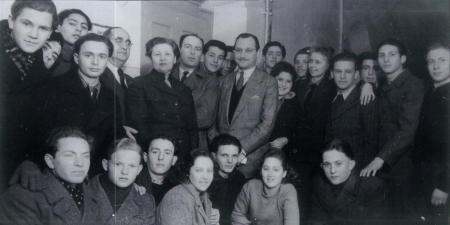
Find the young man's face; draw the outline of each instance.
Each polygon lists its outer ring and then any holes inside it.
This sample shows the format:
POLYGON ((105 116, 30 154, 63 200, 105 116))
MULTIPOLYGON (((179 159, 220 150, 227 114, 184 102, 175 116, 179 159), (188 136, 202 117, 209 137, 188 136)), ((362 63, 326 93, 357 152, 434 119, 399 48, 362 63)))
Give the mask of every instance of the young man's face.
POLYGON ((24 8, 14 20, 13 20, 11 16, 8 19, 9 28, 12 30, 11 35, 14 41, 19 48, 23 51, 27 53, 33 53, 40 49, 45 43, 45 42, 50 36, 52 32, 52 23, 53 19, 51 14, 47 12, 42 12, 32 9, 28 8, 24 8))
POLYGON ((378 83, 378 78, 379 78, 381 74, 380 67, 378 63, 379 62, 372 59, 366 59, 362 62, 361 69, 361 79, 362 79, 364 83, 378 83))
POLYGON ((199 62, 202 55, 202 43, 200 39, 194 36, 187 36, 183 41, 182 46, 180 46, 180 58, 181 62, 184 66, 188 68, 193 69, 198 66, 199 62))
POLYGON ((149 169, 153 174, 161 175, 165 175, 169 170, 175 164, 177 160, 177 156, 174 155, 174 146, 172 142, 168 140, 164 139, 156 139, 151 142, 149 147, 148 152, 144 152, 144 161, 146 162, 149 169))
POLYGON ((63 22, 62 20, 62 25, 58 25, 57 31, 59 31, 62 35, 65 41, 71 44, 74 44, 76 40, 77 40, 82 36, 86 35, 88 32, 88 25, 87 21, 85 17, 79 14, 75 13, 74 13, 65 18, 63 22))
POLYGON ((233 145, 221 145, 223 146, 219 146, 217 153, 212 153, 212 154, 219 166, 220 172, 226 174, 230 174, 234 169, 237 163, 238 158, 240 149, 237 146, 233 145))
POLYGON ((224 61, 224 59, 225 51, 215 46, 210 46, 204 57, 204 64, 206 69, 210 72, 214 73, 218 71, 221 68, 224 61))
POLYGON ((54 157, 49 154, 46 154, 45 157, 46 162, 50 169, 52 169, 58 177, 72 184, 77 184, 82 183, 86 176, 88 172, 90 164, 90 149, 89 145, 86 140, 80 138, 72 137, 66 137, 58 140, 57 146, 57 150, 54 157))
POLYGON ((111 155, 111 160, 102 159, 102 164, 103 168, 108 172, 108 176, 112 183, 119 187, 124 188, 130 186, 135 180, 138 174, 139 174, 143 167, 141 163, 141 157, 136 151, 119 149, 111 155))
POLYGON ((338 89, 342 91, 345 90, 349 89, 354 84, 354 80, 358 77, 360 71, 356 71, 354 62, 350 61, 338 61, 334 63, 334 68, 332 71, 331 75, 334 80, 336 84, 338 89))
POLYGON ((235 55, 236 62, 239 68, 243 70, 252 68, 256 65, 257 55, 256 45, 255 40, 251 37, 247 37, 249 38, 240 38, 236 41, 235 48, 235 55))
POLYGON ((234 72, 235 69, 237 65, 234 58, 234 53, 232 50, 231 52, 227 52, 227 56, 224 61, 223 66, 221 69, 221 73, 224 75, 230 74, 230 73, 234 72))
POLYGON ((279 62, 283 59, 282 52, 281 48, 277 46, 272 46, 268 48, 266 55, 262 58, 266 65, 266 67, 271 68, 269 69, 273 68, 274 65, 279 62))
POLYGON ((110 39, 114 46, 114 50, 113 54, 111 58, 113 62, 116 61, 121 61, 123 65, 128 59, 130 55, 130 50, 131 46, 128 46, 127 43, 131 43, 130 37, 128 33, 124 30, 120 28, 116 28, 111 31, 112 36, 111 39, 110 39), (121 41, 121 44, 117 43, 121 41))
POLYGON ((343 153, 339 151, 335 150, 324 152, 322 156, 323 160, 321 166, 324 171, 326 176, 332 184, 337 185, 342 183, 346 181, 350 175, 352 170, 355 165, 355 161, 349 158, 343 153))
POLYGON ((439 83, 443 81, 444 81, 450 77, 449 62, 450 54, 449 50, 443 48, 440 48, 429 51, 426 58, 428 70, 432 79, 433 79, 435 83, 439 83))
POLYGON ((400 54, 397 47, 392 45, 384 45, 379 49, 378 54, 378 62, 380 65, 382 69, 386 74, 386 75, 393 74, 399 72, 403 70, 403 66, 402 65, 406 60, 406 56, 400 54))
POLYGON ((310 56, 307 54, 298 54, 295 59, 294 64, 296 71, 299 77, 306 77, 307 73, 310 56))
POLYGON ((46 41, 43 47, 42 48, 43 52, 44 64, 47 69, 49 69, 55 62, 58 58, 61 52, 61 46, 59 42, 55 41, 46 41))
POLYGON ((102 42, 92 41, 86 41, 81 45, 79 53, 74 53, 74 60, 77 65, 78 63, 78 71, 81 76, 85 76, 89 78, 98 78, 104 71, 106 67, 108 58, 108 48, 106 44, 102 42))

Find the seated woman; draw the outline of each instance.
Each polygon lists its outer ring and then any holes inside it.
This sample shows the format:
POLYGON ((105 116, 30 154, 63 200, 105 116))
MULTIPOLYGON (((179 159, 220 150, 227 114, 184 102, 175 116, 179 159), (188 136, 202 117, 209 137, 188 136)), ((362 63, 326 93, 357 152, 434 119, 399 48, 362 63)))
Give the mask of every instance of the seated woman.
POLYGON ((115 141, 108 151, 108 156, 101 162, 106 173, 98 175, 91 180, 89 185, 95 192, 99 206, 101 221, 105 224, 113 224, 117 223, 124 224, 155 224, 155 205, 153 197, 149 194, 140 195, 138 191, 134 188, 133 184, 137 176, 143 168, 142 162, 143 154, 141 147, 134 141, 126 138, 115 141))
POLYGON ((377 224, 389 222, 389 210, 390 196, 385 181, 377 177, 360 177, 358 173, 351 173, 355 166, 354 155, 349 144, 345 140, 336 139, 327 143, 325 147, 322 151, 322 160, 321 167, 325 173, 316 175, 313 182, 313 194, 312 196, 313 204, 311 221, 320 224, 332 224, 337 222, 344 224, 377 224))
POLYGON ((276 79, 278 84, 278 94, 279 98, 278 107, 275 123, 272 133, 269 139, 270 145, 272 147, 280 149, 287 151, 288 149, 286 146, 289 142, 294 136, 296 127, 296 122, 300 121, 298 118, 300 107, 299 103, 295 97, 295 93, 291 91, 294 83, 296 81, 297 77, 295 69, 292 65, 284 61, 279 61, 272 69, 270 75, 276 79))
POLYGON ((234 210, 232 214, 232 225, 247 224, 273 224, 296 225, 300 224, 300 215, 297 197, 297 192, 292 184, 287 183, 291 176, 290 169, 286 162, 285 154, 277 148, 272 148, 264 155, 261 170, 262 179, 255 179, 251 180, 245 184, 236 201, 234 210))
POLYGON ((179 165, 180 173, 180 184, 171 189, 164 197, 157 209, 157 224, 162 225, 198 225, 218 224, 219 219, 218 210, 212 209, 212 204, 206 191, 213 179, 214 169, 214 161, 209 152, 202 150, 196 150, 191 152, 184 162, 179 165))

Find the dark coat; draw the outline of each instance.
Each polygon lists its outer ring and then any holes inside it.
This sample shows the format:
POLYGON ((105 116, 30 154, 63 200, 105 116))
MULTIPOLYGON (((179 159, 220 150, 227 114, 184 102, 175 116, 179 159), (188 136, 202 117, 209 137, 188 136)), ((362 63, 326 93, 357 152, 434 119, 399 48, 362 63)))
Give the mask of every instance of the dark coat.
POLYGON ((355 156, 356 165, 356 169, 359 170, 363 168, 373 160, 377 153, 378 137, 379 133, 378 98, 365 105, 361 105, 359 98, 360 98, 361 90, 359 86, 355 86, 342 105, 335 112, 333 106, 327 122, 326 131, 326 136, 325 141, 328 141, 337 138, 347 141, 350 145, 355 156))
POLYGON ((2 224, 100 224, 99 208, 94 194, 90 188, 83 184, 83 193, 84 197, 83 201, 83 212, 81 213, 70 194, 56 178, 50 170, 44 169, 44 175, 46 184, 46 188, 41 191, 32 191, 24 188, 19 184, 12 186, 3 196, 0 205, 0 220, 2 224))
POLYGON ((323 146, 324 142, 326 121, 331 111, 331 104, 337 92, 336 86, 333 79, 332 81, 325 76, 315 90, 312 96, 309 104, 305 104, 306 93, 308 86, 308 81, 301 81, 299 85, 297 85, 296 95, 300 105, 300 111, 299 118, 300 118, 298 130, 298 137, 295 144, 296 153, 293 157, 293 160, 305 162, 320 162, 320 155, 319 153, 323 146))
POLYGON ((388 192, 387 183, 381 179, 376 177, 367 177, 369 178, 360 177, 358 173, 350 175, 336 199, 332 193, 331 184, 322 172, 314 177, 313 191, 312 200, 313 198, 312 218, 313 224, 384 224, 390 220, 389 208, 391 200, 388 192))
POLYGON ((145 166, 144 168, 139 174, 136 178, 135 183, 146 188, 146 192, 150 194, 154 197, 155 203, 157 207, 162 200, 164 196, 170 189, 179 184, 175 176, 172 176, 174 167, 171 167, 165 177, 163 181, 163 184, 159 185, 152 182, 152 178, 150 173, 148 167, 145 166), (169 179, 172 178, 174 179, 169 179))
MULTIPOLYGON (((216 77, 206 73, 201 65, 200 65, 184 80, 184 84, 191 89, 195 107, 197 119, 197 123, 199 132, 199 148, 204 149, 208 149, 207 131, 213 125, 216 118, 217 112, 219 93, 219 83, 216 77)), ((180 70, 179 66, 175 66, 173 73, 174 77, 179 80, 181 79, 180 74, 180 70)))
POLYGON ((155 222, 155 209, 156 211, 155 203, 153 197, 149 194, 140 195, 138 191, 132 186, 131 191, 119 209, 115 213, 105 192, 100 183, 98 175, 90 180, 89 186, 92 190, 96 198, 98 205, 99 212, 102 224, 122 224, 133 225, 131 224, 140 225, 144 224, 153 225, 155 222))
MULTIPOLYGON (((115 78, 115 77, 112 71, 107 67, 104 72, 100 77, 101 82, 106 85, 109 89, 113 90, 119 103, 122 110, 122 122, 124 122, 125 116, 124 117, 125 111, 125 104, 126 92, 115 78)), ((133 82, 133 78, 130 76, 126 74, 124 74, 126 82, 128 86, 133 82)))
POLYGON ((149 74, 135 78, 133 83, 129 87, 127 92, 126 107, 126 119, 128 126, 132 127, 138 130, 137 139, 142 144, 154 135, 161 133, 165 133, 179 140, 180 159, 178 161, 182 161, 184 157, 192 150, 197 148, 199 141, 195 108, 191 90, 177 79, 172 79, 171 88, 165 83, 165 75, 153 69, 149 74))
POLYGON ((377 174, 381 177, 390 179, 401 180, 409 179, 412 169, 412 162, 410 157, 416 131, 419 121, 420 112, 424 96, 424 89, 423 82, 414 76, 407 70, 405 70, 395 78, 391 84, 387 84, 382 87, 382 92, 380 100, 380 130, 379 145, 380 149, 377 157, 381 157, 390 170, 387 174, 382 168, 377 174))

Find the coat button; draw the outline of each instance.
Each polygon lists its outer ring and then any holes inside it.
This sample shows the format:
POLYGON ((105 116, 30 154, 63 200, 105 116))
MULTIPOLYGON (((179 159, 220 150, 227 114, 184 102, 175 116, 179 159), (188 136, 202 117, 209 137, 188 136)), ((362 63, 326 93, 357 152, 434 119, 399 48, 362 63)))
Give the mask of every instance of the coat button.
POLYGON ((175 102, 176 107, 178 104, 178 102, 175 102))

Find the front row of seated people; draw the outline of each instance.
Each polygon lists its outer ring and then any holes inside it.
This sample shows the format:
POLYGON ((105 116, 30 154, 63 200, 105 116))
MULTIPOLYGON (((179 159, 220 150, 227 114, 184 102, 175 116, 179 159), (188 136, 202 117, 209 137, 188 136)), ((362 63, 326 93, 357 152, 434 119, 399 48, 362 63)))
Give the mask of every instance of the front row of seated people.
MULTIPOLYGON (((86 224, 168 224, 300 224, 300 215, 296 188, 290 183, 298 177, 289 166, 284 151, 271 147, 261 160, 260 178, 250 180, 244 184, 244 175, 235 169, 240 148, 240 142, 233 136, 224 133, 216 137, 211 144, 213 151, 193 150, 175 170, 171 169, 177 159, 175 146, 170 137, 160 135, 151 140, 147 149, 142 149, 135 141, 128 138, 119 139, 112 143, 102 161, 104 172, 88 180, 93 140, 79 129, 66 126, 53 129, 46 141, 44 161, 47 166, 42 172, 45 187, 33 192, 20 184, 15 184, 4 193, 0 205, 0 221, 4 224, 69 224, 73 223, 86 224), (147 177, 158 179, 167 189, 154 192, 156 185, 150 185, 147 177), (156 198, 162 198, 158 204, 145 188, 151 189, 156 198), (178 178, 178 184, 168 178, 168 173, 178 178), (143 160, 147 161, 147 168, 143 169, 143 160)), ((369 219, 373 222, 379 222, 387 218, 390 200, 385 181, 375 177, 359 177, 359 174, 352 172, 356 164, 350 145, 343 140, 335 139, 328 143, 322 152, 322 164, 323 174, 319 174, 314 178, 313 209, 314 222, 353 221, 359 224, 369 219)))

